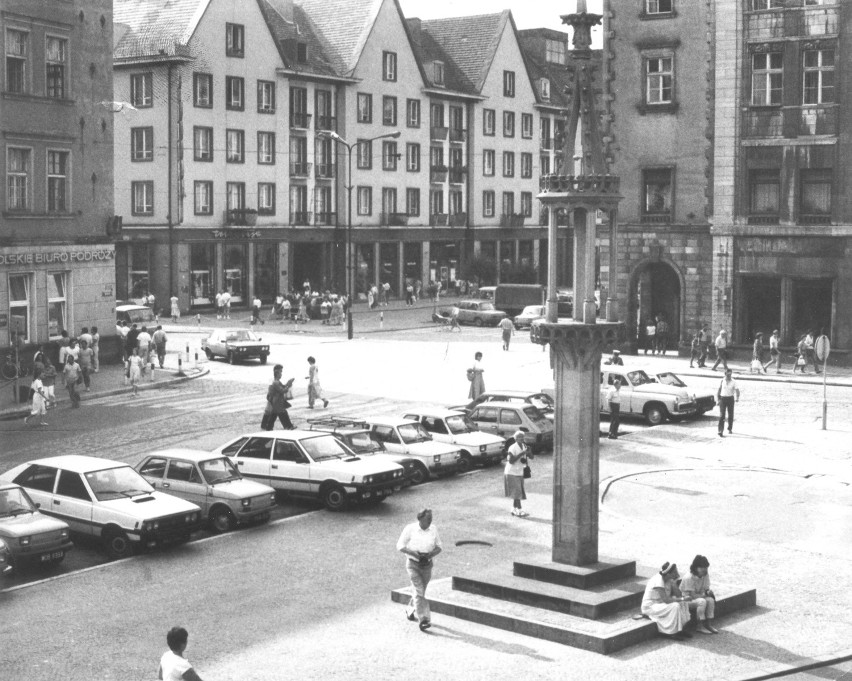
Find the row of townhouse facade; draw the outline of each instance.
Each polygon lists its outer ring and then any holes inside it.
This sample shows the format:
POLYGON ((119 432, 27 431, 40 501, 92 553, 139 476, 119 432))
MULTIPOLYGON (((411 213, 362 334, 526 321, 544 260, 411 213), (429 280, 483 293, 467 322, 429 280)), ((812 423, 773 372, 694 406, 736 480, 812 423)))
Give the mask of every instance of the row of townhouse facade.
POLYGON ((535 201, 540 175, 556 168, 558 139, 563 124, 561 74, 568 50, 566 33, 519 34, 509 12, 437 21, 406 20, 396 0, 250 0, 180 0, 144 8, 135 0, 115 0, 114 97, 133 106, 115 120, 115 204, 123 229, 116 246, 117 298, 138 298, 150 291, 161 301, 177 294, 183 310, 212 305, 216 292, 228 289, 236 303, 258 295, 264 302, 309 280, 314 289, 346 290, 346 240, 352 241, 353 292, 363 295, 371 284, 388 282, 397 295, 409 281, 438 281, 448 290, 467 277, 465 265, 477 254, 509 266, 546 263, 545 216, 541 216, 535 201), (533 78, 522 46, 542 52, 536 59, 562 68, 533 78))

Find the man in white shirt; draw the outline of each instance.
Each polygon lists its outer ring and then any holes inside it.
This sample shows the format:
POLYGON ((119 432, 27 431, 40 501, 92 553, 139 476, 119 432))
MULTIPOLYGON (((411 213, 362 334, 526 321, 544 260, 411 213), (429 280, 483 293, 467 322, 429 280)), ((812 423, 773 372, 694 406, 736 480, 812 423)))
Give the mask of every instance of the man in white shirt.
POLYGON ((442 545, 436 526, 432 525, 432 509, 424 508, 417 513, 417 522, 405 526, 397 543, 397 550, 407 555, 406 568, 410 578, 413 592, 412 598, 406 609, 406 616, 411 621, 419 620, 419 626, 422 632, 431 627, 431 613, 425 592, 432 575, 433 558, 442 552, 442 545))
POLYGON ((608 403, 610 412, 610 423, 608 439, 617 439, 620 422, 620 392, 621 382, 620 378, 615 378, 607 392, 606 399, 608 403))
POLYGON ((226 290, 222 294, 221 300, 223 312, 223 319, 230 319, 230 312, 231 296, 230 292, 226 290))
POLYGON ((167 634, 167 643, 170 649, 165 652, 161 658, 157 678, 164 681, 202 681, 187 659, 183 657, 188 641, 188 632, 183 627, 173 627, 167 634))
POLYGON ((718 433, 719 437, 723 437, 724 424, 726 412, 728 421, 728 434, 732 433, 732 426, 734 419, 734 403, 739 401, 740 392, 736 383, 732 377, 732 369, 726 369, 724 378, 720 383, 717 393, 717 400, 719 404, 720 414, 718 425, 718 433))
POLYGON ((224 306, 223 299, 224 293, 220 290, 215 297, 215 303, 217 311, 217 320, 223 318, 224 314, 224 306))
POLYGON ((723 329, 720 332, 715 341, 715 345, 717 356, 716 360, 712 368, 715 371, 721 361, 725 372, 728 372, 727 357, 728 357, 727 350, 728 340, 727 335, 727 331, 723 329))
POLYGON ((147 326, 143 326, 137 337, 138 356, 142 358, 144 365, 147 366, 149 359, 149 355, 151 347, 152 337, 148 332, 147 326))

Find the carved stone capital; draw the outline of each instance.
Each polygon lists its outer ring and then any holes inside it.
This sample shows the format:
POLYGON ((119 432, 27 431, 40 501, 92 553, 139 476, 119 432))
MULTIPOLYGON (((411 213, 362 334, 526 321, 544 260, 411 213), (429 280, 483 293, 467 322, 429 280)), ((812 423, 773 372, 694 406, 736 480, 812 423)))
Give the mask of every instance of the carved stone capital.
POLYGON ((531 341, 538 344, 551 344, 551 365, 559 359, 575 369, 589 369, 599 364, 603 353, 620 345, 626 341, 626 329, 623 322, 601 322, 593 324, 585 324, 577 322, 536 322, 531 329, 531 341))

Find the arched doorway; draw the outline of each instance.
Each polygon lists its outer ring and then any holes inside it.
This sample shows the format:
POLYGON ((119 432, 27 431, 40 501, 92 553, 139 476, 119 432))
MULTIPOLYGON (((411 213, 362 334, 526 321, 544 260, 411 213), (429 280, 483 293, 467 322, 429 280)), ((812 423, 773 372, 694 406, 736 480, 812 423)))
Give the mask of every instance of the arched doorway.
POLYGON ((673 266, 663 261, 654 261, 640 266, 636 271, 633 280, 633 308, 631 312, 632 330, 639 349, 643 348, 645 341, 645 327, 649 321, 659 315, 668 323, 669 329, 667 349, 677 351, 678 343, 681 338, 681 329, 682 289, 680 276, 673 266))

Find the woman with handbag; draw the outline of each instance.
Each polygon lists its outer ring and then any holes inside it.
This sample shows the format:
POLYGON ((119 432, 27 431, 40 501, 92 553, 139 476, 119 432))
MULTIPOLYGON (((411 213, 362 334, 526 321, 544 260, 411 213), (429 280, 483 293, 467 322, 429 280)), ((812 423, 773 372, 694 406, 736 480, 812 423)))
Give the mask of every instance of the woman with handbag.
POLYGON ((506 497, 513 499, 512 516, 525 517, 529 515, 527 512, 523 511, 521 501, 526 499, 524 487, 524 479, 531 477, 531 471, 528 464, 528 459, 534 457, 525 444, 525 435, 524 431, 519 430, 514 433, 514 443, 508 448, 506 463, 504 470, 504 492, 506 497))

